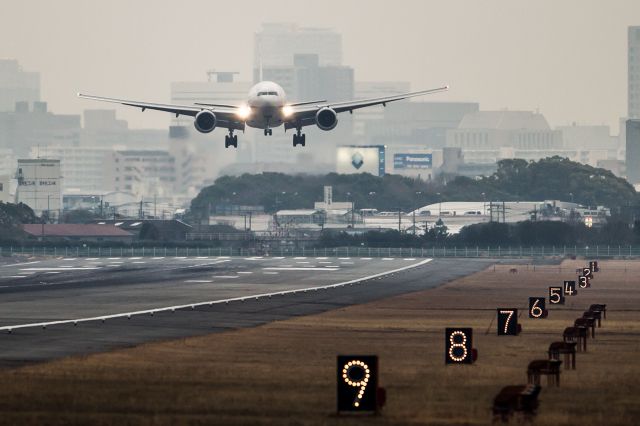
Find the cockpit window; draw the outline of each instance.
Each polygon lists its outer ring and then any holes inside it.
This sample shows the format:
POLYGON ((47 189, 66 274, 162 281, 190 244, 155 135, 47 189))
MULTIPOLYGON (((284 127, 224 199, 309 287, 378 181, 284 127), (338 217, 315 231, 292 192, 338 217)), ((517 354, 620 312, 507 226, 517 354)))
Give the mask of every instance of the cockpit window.
POLYGON ((266 91, 264 92, 258 92, 257 96, 261 96, 270 95, 277 96, 278 94, 277 92, 273 91, 266 91))

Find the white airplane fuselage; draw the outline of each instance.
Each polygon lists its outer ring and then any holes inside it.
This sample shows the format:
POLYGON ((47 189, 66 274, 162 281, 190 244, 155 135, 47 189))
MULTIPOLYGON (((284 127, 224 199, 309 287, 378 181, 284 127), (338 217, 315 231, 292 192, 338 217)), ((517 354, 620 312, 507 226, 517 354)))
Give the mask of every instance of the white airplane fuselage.
POLYGON ((286 96, 284 89, 279 85, 270 81, 262 81, 253 86, 250 90, 248 96, 246 113, 246 125, 253 128, 266 129, 277 127, 283 124, 283 120, 285 112, 286 96))

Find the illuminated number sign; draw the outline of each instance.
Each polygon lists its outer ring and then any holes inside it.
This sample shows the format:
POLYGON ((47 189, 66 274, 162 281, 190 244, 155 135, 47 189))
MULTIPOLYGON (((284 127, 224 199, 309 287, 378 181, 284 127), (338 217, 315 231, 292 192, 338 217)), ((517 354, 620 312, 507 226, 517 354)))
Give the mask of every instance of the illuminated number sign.
POLYGON ((537 319, 542 318, 546 318, 546 299, 543 297, 529 297, 529 318, 537 319))
POLYGON ((564 305, 565 301, 565 299, 563 291, 563 287, 557 286, 558 287, 551 286, 553 287, 549 287, 549 300, 550 304, 557 304, 564 305))
POLYGON ((497 335, 518 335, 518 310, 509 308, 497 308, 497 335))
POLYGON ((578 284, 580 288, 585 288, 590 287, 590 281, 588 276, 582 275, 580 276, 579 277, 578 284))
POLYGON ((593 277, 593 271, 590 266, 582 269, 582 275, 587 277, 590 279, 594 278, 593 277))
POLYGON ((338 412, 377 412, 377 407, 376 397, 377 391, 378 361, 377 356, 337 356, 337 406, 338 412))
POLYGON ((599 272, 598 262, 596 261, 590 261, 589 265, 589 269, 593 272, 599 272))
POLYGON ((445 333, 445 360, 446 364, 459 364, 464 363, 469 364, 473 363, 473 351, 472 346, 473 328, 446 328, 445 333))
POLYGON ((549 300, 550 304, 559 304, 563 305, 565 303, 565 299, 563 289, 563 287, 555 286, 551 286, 553 287, 549 287, 549 300))
POLYGON ((574 281, 564 281, 564 285, 563 286, 564 290, 564 294, 567 295, 572 296, 577 295, 576 282, 574 281))

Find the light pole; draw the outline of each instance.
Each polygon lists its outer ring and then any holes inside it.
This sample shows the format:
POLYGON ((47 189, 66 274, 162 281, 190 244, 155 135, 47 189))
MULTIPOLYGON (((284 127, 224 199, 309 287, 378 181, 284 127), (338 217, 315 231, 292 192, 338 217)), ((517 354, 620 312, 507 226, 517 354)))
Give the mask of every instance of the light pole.
POLYGON ((435 194, 438 196, 439 202, 439 217, 441 217, 441 208, 442 200, 441 193, 439 192, 435 194))
POLYGON ((485 192, 482 192, 481 194, 483 198, 483 215, 486 216, 486 196, 485 192))

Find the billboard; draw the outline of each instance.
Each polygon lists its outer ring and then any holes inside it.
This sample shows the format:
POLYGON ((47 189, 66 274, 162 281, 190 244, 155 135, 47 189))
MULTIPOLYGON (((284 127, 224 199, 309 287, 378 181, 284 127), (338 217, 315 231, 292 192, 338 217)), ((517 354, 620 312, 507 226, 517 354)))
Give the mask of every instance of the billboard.
POLYGON ((431 169, 433 164, 432 158, 432 154, 418 153, 398 153, 394 155, 394 169, 431 169))
POLYGON ((337 148, 336 169, 337 173, 344 174, 367 173, 377 176, 384 176, 385 151, 384 146, 340 146, 337 148))

